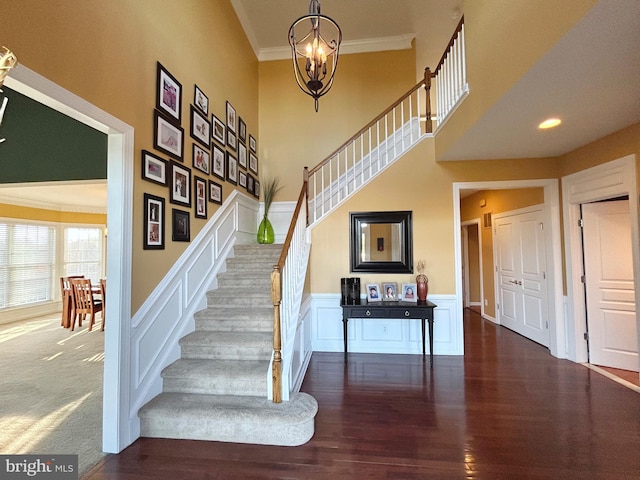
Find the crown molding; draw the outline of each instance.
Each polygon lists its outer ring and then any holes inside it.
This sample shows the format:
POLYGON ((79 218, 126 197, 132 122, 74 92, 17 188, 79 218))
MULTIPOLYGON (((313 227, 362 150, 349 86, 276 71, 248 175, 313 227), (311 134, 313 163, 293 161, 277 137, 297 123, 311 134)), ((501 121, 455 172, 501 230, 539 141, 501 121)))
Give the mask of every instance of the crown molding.
MULTIPOLYGON (((404 34, 404 35, 388 37, 357 40, 341 42, 340 50, 340 54, 349 54, 373 52, 410 49, 416 34, 404 34)), ((257 57, 259 61, 267 61, 291 59, 291 47, 271 47, 259 49, 257 57)))

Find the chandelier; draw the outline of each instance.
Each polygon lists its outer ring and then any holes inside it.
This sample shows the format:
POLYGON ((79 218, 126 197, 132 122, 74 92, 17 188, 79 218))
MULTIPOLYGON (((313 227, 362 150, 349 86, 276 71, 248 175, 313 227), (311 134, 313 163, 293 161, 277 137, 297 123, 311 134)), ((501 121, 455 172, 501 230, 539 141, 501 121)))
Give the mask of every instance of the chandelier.
POLYGON ((342 38, 342 34, 339 26, 331 18, 320 13, 320 0, 310 0, 309 14, 299 18, 291 26, 289 32, 289 41, 292 52, 292 58, 296 82, 302 91, 314 98, 316 113, 318 110, 319 98, 327 93, 332 85, 338 61, 339 48, 342 38), (310 23, 310 30, 307 29, 310 23))

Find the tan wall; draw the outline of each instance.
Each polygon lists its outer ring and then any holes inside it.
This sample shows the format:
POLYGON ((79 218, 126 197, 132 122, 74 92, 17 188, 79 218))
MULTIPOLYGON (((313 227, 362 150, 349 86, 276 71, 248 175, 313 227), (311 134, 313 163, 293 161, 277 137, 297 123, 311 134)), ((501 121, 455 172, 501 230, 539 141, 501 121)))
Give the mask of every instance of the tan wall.
POLYGON ((30 207, 18 206, 0 203, 0 218, 21 219, 48 222, 75 224, 89 224, 106 225, 107 216, 103 214, 95 214, 72 212, 63 212, 30 207))
POLYGON ((417 83, 415 79, 415 51, 411 50, 344 55, 340 57, 333 87, 328 94, 319 99, 319 112, 315 112, 313 99, 302 92, 296 84, 290 60, 260 62, 260 142, 259 147, 261 166, 260 176, 279 176, 285 189, 277 195, 277 200, 296 201, 302 184, 303 169, 306 165, 311 168, 316 165, 417 83))
MULTIPOLYGON (((156 62, 160 61, 183 85, 182 126, 185 131, 185 166, 192 167, 192 141, 189 135, 189 105, 193 103, 195 83, 209 96, 210 111, 225 119, 225 102, 229 100, 246 123, 248 131, 258 139, 258 63, 228 0, 189 1, 117 0, 98 2, 77 0, 3 0, 2 5, 2 19, 10 19, 2 25, 2 43, 15 52, 20 63, 134 127, 135 141, 132 283, 132 314, 136 311, 188 245, 172 242, 169 232, 165 250, 143 251, 143 193, 148 192, 168 199, 168 189, 140 179, 140 153, 143 148, 153 151, 153 113, 155 106, 156 78, 156 62)), ((205 220, 195 219, 192 214, 191 233, 192 239, 205 224, 205 220)), ((234 187, 227 183, 222 187, 225 199, 234 187)), ((209 216, 213 215, 217 207, 209 203, 209 216)), ((167 202, 167 222, 170 218, 171 204, 167 202)))
POLYGON ((487 190, 475 193, 461 200, 460 211, 461 222, 481 218, 480 233, 482 240, 482 257, 484 296, 483 302, 487 300, 484 313, 495 318, 494 262, 493 257, 493 229, 482 226, 482 219, 484 214, 489 212, 493 215, 544 203, 544 190, 540 188, 530 188, 526 189, 496 190, 487 190), (484 207, 480 207, 481 198, 487 203, 484 207))
POLYGON ((468 234, 468 257, 469 263, 468 267, 469 289, 469 301, 472 303, 481 303, 482 299, 481 292, 481 284, 480 259, 481 257, 479 249, 479 225, 470 225, 467 230, 468 234))

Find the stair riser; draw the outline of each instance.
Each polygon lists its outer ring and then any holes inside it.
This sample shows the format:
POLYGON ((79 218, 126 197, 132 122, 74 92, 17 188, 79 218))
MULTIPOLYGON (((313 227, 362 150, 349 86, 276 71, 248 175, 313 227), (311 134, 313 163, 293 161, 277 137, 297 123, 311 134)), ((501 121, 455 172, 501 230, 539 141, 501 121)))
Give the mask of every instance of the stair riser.
POLYGON ((235 287, 249 287, 257 289, 260 288, 265 288, 269 289, 271 284, 271 280, 269 275, 265 275, 264 277, 255 277, 247 276, 246 273, 232 272, 226 272, 217 276, 219 288, 225 288, 225 285, 232 285, 235 287))
POLYGON ((267 393, 266 378, 266 370, 265 375, 260 379, 249 377, 238 379, 225 379, 221 380, 214 378, 164 378, 163 391, 168 392, 190 393, 214 395, 229 395, 266 397, 267 393))
POLYGON ((270 296, 266 296, 258 298, 221 297, 219 296, 207 296, 207 305, 211 308, 227 308, 236 306, 237 307, 250 307, 265 308, 270 306, 273 308, 272 300, 270 296))
POLYGON ((262 360, 269 359, 272 352, 272 348, 246 348, 230 345, 219 346, 203 345, 183 345, 181 348, 181 357, 187 359, 200 359, 241 360, 262 360))
POLYGON ((196 319, 196 330, 207 331, 240 332, 247 332, 251 331, 256 332, 271 332, 273 328, 273 320, 238 320, 202 319, 196 319))

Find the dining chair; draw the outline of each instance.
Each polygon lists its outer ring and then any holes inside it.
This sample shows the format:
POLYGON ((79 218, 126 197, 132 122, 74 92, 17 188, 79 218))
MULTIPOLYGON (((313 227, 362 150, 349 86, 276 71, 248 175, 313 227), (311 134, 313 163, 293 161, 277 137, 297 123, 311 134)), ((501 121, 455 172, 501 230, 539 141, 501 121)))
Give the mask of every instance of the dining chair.
POLYGON ((90 315, 90 321, 88 330, 91 331, 95 321, 95 316, 97 312, 102 312, 104 324, 104 315, 103 304, 101 300, 94 299, 91 281, 88 279, 74 279, 70 282, 72 283, 75 297, 75 310, 74 315, 71 321, 71 330, 73 331, 75 327, 76 317, 78 320, 78 325, 82 327, 82 321, 86 315, 90 315))
POLYGON ((106 279, 100 279, 100 285, 102 304, 103 311, 102 312, 102 325, 101 329, 103 332, 105 328, 106 316, 105 318, 106 312, 106 279))
POLYGON ((70 326, 70 321, 75 309, 75 299, 71 282, 72 279, 84 278, 84 275, 72 276, 60 277, 61 294, 62 302, 62 313, 61 326, 68 329, 70 326))

